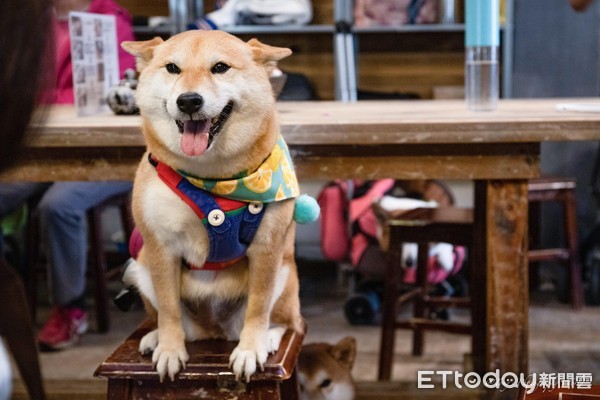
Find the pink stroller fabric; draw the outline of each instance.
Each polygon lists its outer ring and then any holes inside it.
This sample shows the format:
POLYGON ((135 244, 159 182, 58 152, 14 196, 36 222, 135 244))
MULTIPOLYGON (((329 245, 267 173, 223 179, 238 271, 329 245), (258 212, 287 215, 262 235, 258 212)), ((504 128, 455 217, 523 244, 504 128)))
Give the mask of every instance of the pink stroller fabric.
MULTIPOLYGON (((361 196, 349 199, 348 190, 348 183, 344 181, 336 181, 324 188, 320 194, 318 200, 321 207, 321 249, 326 258, 333 261, 349 261, 353 267, 358 268, 367 249, 377 243, 378 220, 372 210, 372 203, 381 199, 395 184, 394 179, 382 179, 370 183, 369 189, 361 196)), ((452 251, 452 266, 444 266, 437 254, 431 254, 428 261, 428 279, 431 284, 436 284, 445 280, 448 276, 456 274, 462 267, 465 259, 465 248, 460 246, 453 246, 452 251)), ((405 267, 404 282, 410 284, 415 283, 416 275, 414 268, 405 267)), ((357 188, 365 183, 353 180, 352 184, 357 188)))

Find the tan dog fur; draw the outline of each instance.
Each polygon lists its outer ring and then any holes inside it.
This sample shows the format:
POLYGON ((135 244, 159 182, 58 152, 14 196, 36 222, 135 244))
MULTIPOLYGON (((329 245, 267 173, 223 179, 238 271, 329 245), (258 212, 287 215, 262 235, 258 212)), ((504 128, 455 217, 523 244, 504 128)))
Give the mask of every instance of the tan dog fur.
POLYGON ((334 345, 326 343, 313 343, 304 345, 300 354, 298 365, 299 380, 301 385, 301 400, 353 400, 355 396, 355 388, 351 372, 356 354, 356 340, 352 337, 345 337, 334 345))
MULTIPOLYGON (((182 267, 182 258, 195 265, 203 265, 208 255, 208 237, 201 222, 187 205, 158 178, 156 171, 149 163, 145 154, 135 176, 133 196, 133 216, 144 240, 137 262, 128 269, 124 279, 133 282, 143 295, 149 314, 157 319, 157 328, 142 339, 139 350, 144 353, 153 352, 152 358, 161 379, 168 375, 172 380, 189 359, 184 341, 216 337, 240 341, 229 359, 236 377, 249 378, 266 361, 267 355, 277 349, 285 328, 303 331, 298 294, 298 284, 294 253, 293 199, 270 203, 255 237, 248 248, 246 259, 219 272, 191 270, 182 267)), ((267 46, 254 39, 246 43, 222 31, 189 31, 172 37, 166 41, 159 38, 142 42, 124 42, 122 47, 135 56, 140 74, 136 97, 142 118, 142 128, 148 151, 165 164, 200 177, 216 179, 232 177, 245 170, 254 171, 273 149, 279 130, 274 98, 268 78, 277 61, 292 53, 289 49, 267 46), (235 104, 229 118, 206 152, 198 156, 187 156, 182 150, 175 120, 186 118, 177 108, 176 100, 182 93, 199 93, 204 100, 200 114, 202 119, 216 118, 228 102, 235 104), (226 73, 212 73, 211 68, 218 63, 224 63, 231 67, 226 73), (180 74, 169 73, 164 67, 172 62, 180 68, 180 74)))

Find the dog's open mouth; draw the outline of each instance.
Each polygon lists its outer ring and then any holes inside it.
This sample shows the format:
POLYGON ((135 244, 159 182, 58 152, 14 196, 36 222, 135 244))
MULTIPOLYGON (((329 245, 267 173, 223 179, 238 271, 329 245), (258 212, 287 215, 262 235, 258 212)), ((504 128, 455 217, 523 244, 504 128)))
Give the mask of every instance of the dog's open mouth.
POLYGON ((199 156, 204 154, 220 131, 230 115, 233 107, 233 102, 229 102, 221 111, 219 115, 213 119, 197 120, 175 120, 176 124, 181 135, 181 148, 184 153, 189 156, 199 156))

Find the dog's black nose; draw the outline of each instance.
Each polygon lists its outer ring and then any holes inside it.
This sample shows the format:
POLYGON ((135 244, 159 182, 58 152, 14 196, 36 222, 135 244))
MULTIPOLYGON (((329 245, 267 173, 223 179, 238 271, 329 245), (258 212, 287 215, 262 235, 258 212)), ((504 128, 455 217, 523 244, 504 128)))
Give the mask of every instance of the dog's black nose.
POLYGON ((190 115, 200 110, 203 104, 203 98, 199 94, 191 92, 182 94, 178 97, 176 103, 179 109, 183 112, 190 115))

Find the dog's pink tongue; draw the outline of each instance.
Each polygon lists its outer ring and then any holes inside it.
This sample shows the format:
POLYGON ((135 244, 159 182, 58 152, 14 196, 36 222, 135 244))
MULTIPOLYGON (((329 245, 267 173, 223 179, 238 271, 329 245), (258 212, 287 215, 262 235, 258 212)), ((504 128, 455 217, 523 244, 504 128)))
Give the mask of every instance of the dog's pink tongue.
POLYGON ((184 153, 189 156, 198 156, 203 154, 206 150, 208 146, 208 143, 210 124, 209 120, 193 121, 189 120, 184 122, 184 127, 181 139, 181 148, 184 153))

